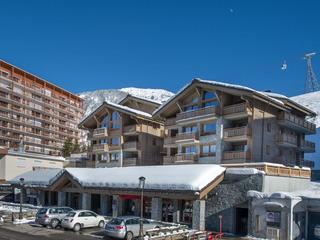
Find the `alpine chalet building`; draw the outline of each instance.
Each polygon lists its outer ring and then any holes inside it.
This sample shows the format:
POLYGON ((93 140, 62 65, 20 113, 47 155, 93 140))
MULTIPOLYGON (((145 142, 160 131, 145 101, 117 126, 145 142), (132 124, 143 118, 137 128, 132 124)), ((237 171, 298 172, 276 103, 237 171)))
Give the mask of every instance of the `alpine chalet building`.
POLYGON ((201 163, 224 164, 240 164, 262 162, 282 164, 289 166, 310 166, 313 162, 304 159, 304 153, 315 152, 315 144, 305 139, 307 134, 315 134, 316 125, 310 122, 305 118, 315 116, 314 112, 282 95, 269 92, 261 92, 242 86, 198 79, 195 79, 154 112, 154 119, 162 119, 165 123, 165 131, 164 146, 166 154, 164 158, 164 164, 184 164, 201 163))
POLYGON ((69 138, 80 141, 81 134, 78 128, 78 124, 83 115, 83 100, 76 95, 69 92, 53 84, 4 61, 0 60, 0 145, 8 148, 17 149, 20 142, 24 143, 25 151, 50 155, 61 155, 61 150, 66 139, 69 138))

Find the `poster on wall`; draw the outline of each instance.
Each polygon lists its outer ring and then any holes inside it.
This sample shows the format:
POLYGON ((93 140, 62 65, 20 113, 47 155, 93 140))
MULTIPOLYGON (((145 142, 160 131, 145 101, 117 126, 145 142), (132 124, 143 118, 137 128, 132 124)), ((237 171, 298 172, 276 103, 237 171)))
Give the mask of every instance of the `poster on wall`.
POLYGON ((266 217, 266 221, 268 226, 280 226, 281 215, 280 212, 273 212, 269 211, 271 212, 267 212, 266 217))

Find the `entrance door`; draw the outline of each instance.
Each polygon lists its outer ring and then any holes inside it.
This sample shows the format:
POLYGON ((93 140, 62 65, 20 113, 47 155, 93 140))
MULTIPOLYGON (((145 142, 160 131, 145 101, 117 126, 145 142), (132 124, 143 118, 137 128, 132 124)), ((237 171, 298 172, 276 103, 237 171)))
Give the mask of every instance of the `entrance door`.
POLYGON ((248 209, 246 208, 236 208, 236 234, 243 235, 247 235, 248 231, 248 209))

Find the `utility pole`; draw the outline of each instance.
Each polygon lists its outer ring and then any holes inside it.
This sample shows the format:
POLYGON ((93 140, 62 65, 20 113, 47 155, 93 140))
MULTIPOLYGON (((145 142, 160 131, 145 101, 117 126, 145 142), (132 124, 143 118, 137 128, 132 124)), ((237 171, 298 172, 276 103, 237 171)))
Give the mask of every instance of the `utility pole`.
POLYGON ((320 91, 320 87, 319 82, 318 82, 314 71, 312 65, 312 57, 317 53, 313 52, 311 53, 309 53, 305 54, 304 58, 307 62, 307 75, 305 85, 305 93, 320 91))

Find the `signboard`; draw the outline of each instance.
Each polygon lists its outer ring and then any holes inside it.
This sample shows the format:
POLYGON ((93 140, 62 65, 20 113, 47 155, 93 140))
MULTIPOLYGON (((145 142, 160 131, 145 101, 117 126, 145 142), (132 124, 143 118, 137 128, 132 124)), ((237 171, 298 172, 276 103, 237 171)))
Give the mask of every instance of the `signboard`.
POLYGON ((266 221, 268 226, 280 226, 281 216, 281 212, 267 212, 266 217, 266 221))

